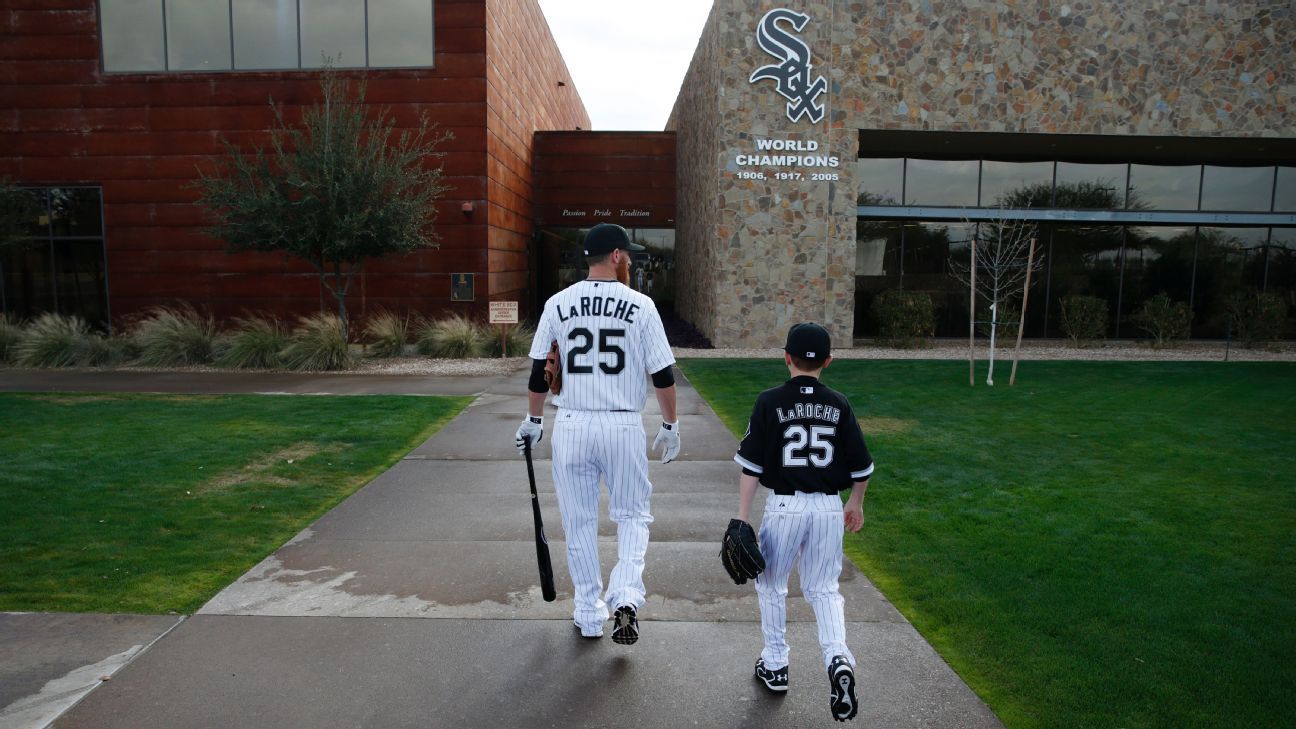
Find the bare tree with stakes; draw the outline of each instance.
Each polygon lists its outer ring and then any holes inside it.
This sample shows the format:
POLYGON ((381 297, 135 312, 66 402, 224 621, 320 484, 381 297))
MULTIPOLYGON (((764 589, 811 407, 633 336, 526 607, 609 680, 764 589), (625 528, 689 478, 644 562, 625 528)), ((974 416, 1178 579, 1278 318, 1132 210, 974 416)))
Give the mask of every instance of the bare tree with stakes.
POLYGON ((990 337, 988 370, 985 384, 993 386, 994 364, 999 327, 1016 323, 1018 331, 1009 385, 1014 384, 1026 313, 1031 275, 1043 266, 1043 257, 1036 254, 1036 229, 1034 224, 1002 218, 977 224, 970 246, 970 261, 964 262, 950 258, 951 274, 969 288, 969 348, 970 384, 974 385, 975 347, 975 327, 978 323, 987 325, 990 337), (989 321, 977 321, 977 293, 989 302, 989 321), (1015 321, 1002 318, 1020 296, 1020 314, 1015 321))

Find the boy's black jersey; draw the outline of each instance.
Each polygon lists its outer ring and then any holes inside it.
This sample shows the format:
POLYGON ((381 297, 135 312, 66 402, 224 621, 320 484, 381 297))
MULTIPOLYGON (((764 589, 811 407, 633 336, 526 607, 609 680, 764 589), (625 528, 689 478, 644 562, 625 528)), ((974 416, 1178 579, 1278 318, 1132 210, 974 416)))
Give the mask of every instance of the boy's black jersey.
POLYGON ((759 476, 760 484, 777 491, 800 491, 810 493, 836 493, 868 478, 874 467, 853 409, 845 396, 809 376, 797 376, 778 387, 765 391, 757 398, 748 426, 735 458, 747 474, 759 476))

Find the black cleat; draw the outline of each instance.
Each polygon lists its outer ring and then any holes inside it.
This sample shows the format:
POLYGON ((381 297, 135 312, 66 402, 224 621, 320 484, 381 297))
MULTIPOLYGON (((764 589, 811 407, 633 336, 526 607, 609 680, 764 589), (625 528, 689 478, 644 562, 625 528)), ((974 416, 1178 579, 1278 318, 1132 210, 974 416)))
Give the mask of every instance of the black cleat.
POLYGON ((852 667, 845 656, 839 655, 833 658, 828 668, 828 674, 830 681, 830 710, 834 719, 842 722, 855 718, 857 711, 857 703, 855 691, 855 680, 852 667))
POLYGON ((767 668, 762 657, 756 661, 754 673, 755 677, 762 682, 770 692, 782 694, 788 692, 788 666, 773 671, 767 668))
POLYGON ((614 625, 611 639, 616 643, 624 645, 631 645, 638 641, 639 635, 638 622, 635 608, 630 605, 622 605, 616 609, 613 618, 614 625))

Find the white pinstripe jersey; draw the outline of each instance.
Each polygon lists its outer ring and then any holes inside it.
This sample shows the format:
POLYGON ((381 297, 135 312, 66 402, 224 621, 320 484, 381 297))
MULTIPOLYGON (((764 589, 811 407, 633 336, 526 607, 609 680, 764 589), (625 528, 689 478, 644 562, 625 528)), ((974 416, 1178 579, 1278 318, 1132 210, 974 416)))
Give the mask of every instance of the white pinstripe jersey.
POLYGON ((576 283, 556 294, 546 302, 530 351, 530 358, 544 360, 552 342, 557 340, 563 369, 563 386, 553 403, 559 408, 596 411, 642 411, 647 396, 647 374, 659 371, 675 363, 658 311, 649 297, 615 281, 587 280, 576 283))

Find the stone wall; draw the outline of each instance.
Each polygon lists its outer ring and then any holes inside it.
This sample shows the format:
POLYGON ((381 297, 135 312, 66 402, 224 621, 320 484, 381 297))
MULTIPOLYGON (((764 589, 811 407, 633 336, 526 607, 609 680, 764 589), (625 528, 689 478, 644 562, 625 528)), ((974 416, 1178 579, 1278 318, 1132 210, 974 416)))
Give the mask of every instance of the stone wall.
POLYGON ((1296 116, 1288 112, 1296 86, 1296 32, 1289 3, 1255 1, 1015 2, 942 2, 938 0, 888 0, 866 3, 843 0, 717 0, 670 121, 679 134, 679 258, 686 275, 679 293, 681 312, 719 346, 779 345, 788 325, 804 319, 826 324, 838 342, 848 340, 853 328, 855 203, 853 169, 861 131, 869 129, 1188 136, 1296 136, 1296 116), (772 81, 747 82, 752 71, 776 60, 757 45, 756 25, 768 10, 781 7, 811 15, 811 22, 796 35, 813 50, 814 73, 829 80, 822 123, 790 122, 772 81), (836 181, 740 180, 736 156, 752 152, 755 138, 814 141, 841 160, 836 181))

